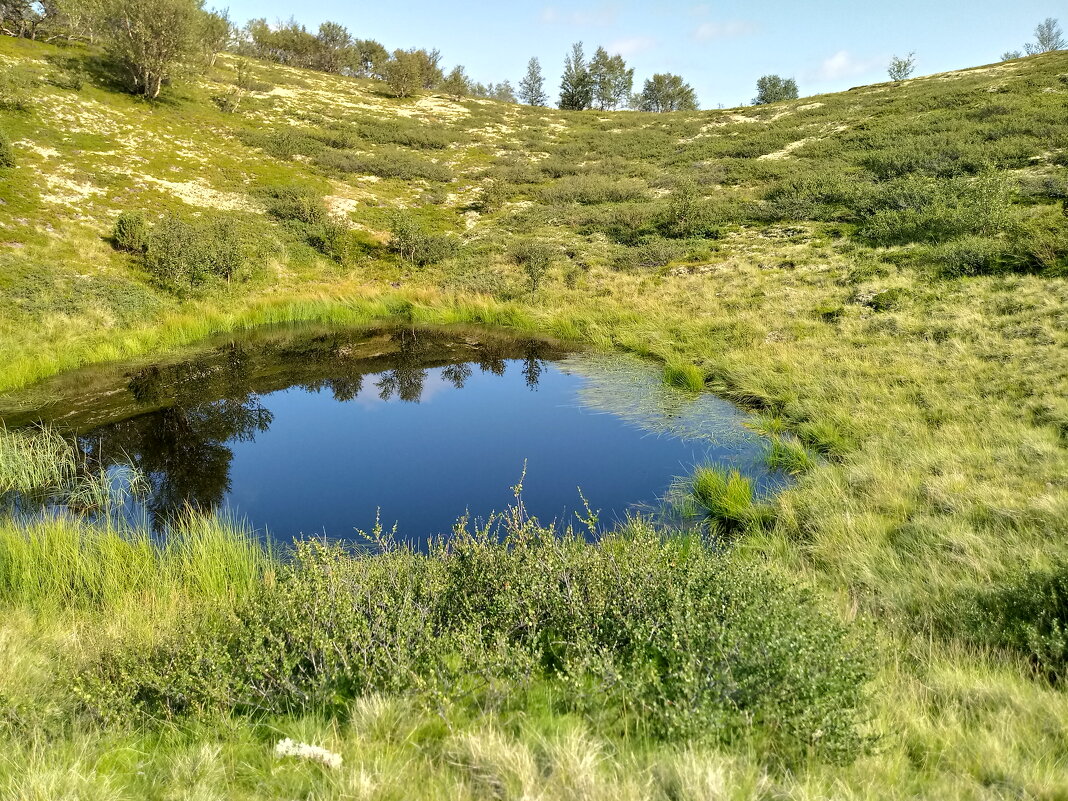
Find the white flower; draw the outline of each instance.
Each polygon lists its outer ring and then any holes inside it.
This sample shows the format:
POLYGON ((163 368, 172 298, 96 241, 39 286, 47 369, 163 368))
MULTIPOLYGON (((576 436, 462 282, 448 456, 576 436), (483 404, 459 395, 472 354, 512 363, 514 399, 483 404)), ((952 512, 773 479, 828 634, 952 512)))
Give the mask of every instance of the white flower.
POLYGON ((318 746, 295 742, 288 737, 278 742, 275 748, 275 756, 280 757, 290 756, 319 763, 328 768, 335 769, 340 768, 342 763, 342 756, 318 746))

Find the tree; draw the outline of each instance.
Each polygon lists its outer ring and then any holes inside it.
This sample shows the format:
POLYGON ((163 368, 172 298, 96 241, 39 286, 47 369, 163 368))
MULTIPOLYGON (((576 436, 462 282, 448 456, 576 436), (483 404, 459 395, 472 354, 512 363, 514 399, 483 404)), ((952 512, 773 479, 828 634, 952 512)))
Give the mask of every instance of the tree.
POLYGON ((794 79, 784 79, 776 74, 762 76, 757 82, 757 94, 753 101, 754 105, 760 105, 795 99, 799 96, 797 84, 794 79))
POLYGON ((196 39, 201 23, 201 12, 198 0, 119 0, 110 4, 106 25, 107 52, 126 74, 130 90, 149 98, 158 98, 164 82, 169 80, 195 58, 198 48, 196 39))
POLYGON ((1037 25, 1034 32, 1035 39, 1033 43, 1024 44, 1027 55, 1035 55, 1064 49, 1068 47, 1057 19, 1053 18, 1047 18, 1037 25))
POLYGON ((544 90, 544 81, 539 60, 533 56, 528 63, 526 74, 519 84, 519 96, 523 103, 534 106, 544 106, 548 101, 548 97, 544 90))
POLYGON ((536 293, 544 277, 552 266, 556 254, 554 248, 542 240, 530 238, 517 241, 511 249, 510 258, 516 265, 522 268, 529 282, 532 296, 536 293))
POLYGON ((441 92, 458 100, 468 94, 470 90, 470 82, 462 66, 456 66, 440 84, 438 88, 441 92))
POLYGON ((0 0, 0 31, 10 36, 21 37, 35 39, 38 27, 44 19, 44 15, 40 6, 32 0, 0 0))
POLYGON ((633 69, 628 69, 621 55, 610 56, 603 47, 599 47, 589 65, 589 70, 593 93, 593 105, 602 110, 613 110, 626 103, 633 88, 633 69))
POLYGON ((374 40, 355 40, 350 51, 348 66, 358 75, 362 77, 384 79, 384 68, 389 59, 389 54, 383 45, 374 40))
POLYGON ((418 91, 422 84, 421 59, 412 51, 406 51, 397 49, 383 67, 383 77, 395 97, 410 97, 418 91))
POLYGON ((888 69, 888 74, 891 80, 895 82, 900 82, 905 80, 910 77, 914 70, 916 61, 914 52, 910 52, 906 57, 902 58, 895 55, 891 60, 888 69))
POLYGON ((488 88, 488 97, 501 102, 510 103, 516 103, 517 99, 513 88, 509 80, 505 80, 496 85, 491 84, 488 88))
POLYGON ((646 80, 642 92, 637 96, 635 104, 640 110, 658 112, 683 111, 697 110, 698 106, 694 89, 679 76, 669 73, 665 74, 656 74, 651 78, 646 80))
POLYGON ((436 49, 430 51, 421 49, 408 51, 414 56, 418 63, 422 88, 430 89, 440 84, 444 77, 440 64, 441 60, 441 52, 436 49))
POLYGON ((214 10, 201 14, 200 29, 197 35, 206 65, 210 67, 215 65, 217 55, 228 47, 233 37, 234 28, 226 10, 220 12, 214 10))
POLYGON ((1003 61, 1007 61, 1022 58, 1022 53, 1018 50, 1013 51, 1007 51, 1002 54, 1001 59, 1003 61))
POLYGON ((583 110, 589 108, 593 99, 593 88, 592 81, 584 55, 582 42, 576 42, 565 60, 564 72, 562 76, 560 97, 558 105, 560 109, 569 110, 583 110))
POLYGON ((338 23, 328 21, 321 24, 316 37, 317 50, 314 67, 323 71, 334 73, 340 73, 349 59, 349 51, 352 46, 352 37, 344 26, 338 23))

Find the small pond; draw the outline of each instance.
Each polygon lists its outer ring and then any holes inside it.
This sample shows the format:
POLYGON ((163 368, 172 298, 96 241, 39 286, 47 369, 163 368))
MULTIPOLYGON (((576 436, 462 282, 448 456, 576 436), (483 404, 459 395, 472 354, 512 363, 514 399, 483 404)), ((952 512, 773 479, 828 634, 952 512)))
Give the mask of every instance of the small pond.
POLYGON ((429 535, 448 532, 463 513, 477 520, 510 505, 513 486, 526 469, 523 496, 527 511, 544 522, 574 523, 584 495, 604 528, 624 519, 630 511, 654 511, 674 479, 709 461, 736 466, 768 491, 778 480, 762 466, 763 442, 744 427, 745 413, 714 395, 689 393, 663 385, 658 367, 636 359, 570 350, 548 340, 516 339, 477 329, 405 328, 342 330, 303 327, 257 331, 219 338, 166 362, 105 365, 59 376, 28 391, 0 398, 0 417, 8 427, 45 422, 75 438, 91 466, 111 472, 133 464, 147 478, 147 489, 125 509, 159 531, 186 506, 222 510, 279 539, 308 534, 346 539, 373 528, 377 517, 402 540, 424 542, 429 535))

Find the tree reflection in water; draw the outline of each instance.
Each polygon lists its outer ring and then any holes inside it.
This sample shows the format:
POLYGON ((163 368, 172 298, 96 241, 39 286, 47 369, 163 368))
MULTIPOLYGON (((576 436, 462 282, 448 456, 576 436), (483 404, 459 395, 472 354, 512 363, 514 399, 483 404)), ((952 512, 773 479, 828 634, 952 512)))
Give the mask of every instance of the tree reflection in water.
POLYGON ((327 334, 300 341, 255 348, 230 345, 201 358, 179 364, 144 368, 130 377, 126 388, 136 404, 135 415, 96 427, 78 440, 90 466, 101 471, 118 464, 132 464, 142 473, 149 485, 145 505, 154 527, 160 531, 186 508, 209 510, 221 505, 231 486, 230 475, 233 453, 228 443, 254 440, 258 433, 267 431, 274 418, 261 399, 271 392, 295 386, 311 391, 329 390, 337 402, 352 402, 365 390, 365 378, 372 375, 379 399, 416 403, 423 397, 430 369, 438 369, 440 377, 457 389, 463 389, 473 374, 472 361, 485 373, 504 376, 508 360, 519 362, 526 385, 535 390, 553 346, 535 340, 465 343, 462 350, 448 333, 420 330, 398 330, 388 334, 389 352, 354 357, 353 349, 361 343, 350 334, 327 334))

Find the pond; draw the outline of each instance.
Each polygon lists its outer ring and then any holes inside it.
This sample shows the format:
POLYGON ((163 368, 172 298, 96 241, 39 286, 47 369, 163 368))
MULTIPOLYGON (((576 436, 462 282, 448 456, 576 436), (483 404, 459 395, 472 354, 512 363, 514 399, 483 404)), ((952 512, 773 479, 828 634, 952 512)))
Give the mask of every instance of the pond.
POLYGON ((184 508, 220 509, 277 538, 313 534, 348 540, 372 529, 377 519, 401 539, 423 544, 430 535, 449 532, 462 514, 478 521, 514 501, 512 488, 524 473, 523 500, 528 512, 544 522, 576 523, 586 501, 606 529, 635 511, 654 511, 674 479, 709 461, 738 467, 765 490, 778 480, 762 466, 763 443, 743 426, 747 414, 720 398, 665 387, 658 368, 637 359, 571 350, 549 340, 513 338, 476 329, 406 328, 343 330, 303 327, 252 332, 215 339, 191 353, 158 363, 115 364, 75 371, 0 400, 0 417, 8 427, 46 422, 75 438, 89 465, 109 472, 133 464, 147 481, 147 489, 125 509, 159 532, 184 508))

